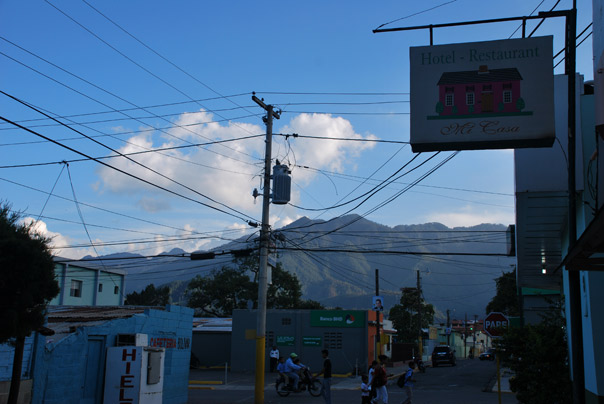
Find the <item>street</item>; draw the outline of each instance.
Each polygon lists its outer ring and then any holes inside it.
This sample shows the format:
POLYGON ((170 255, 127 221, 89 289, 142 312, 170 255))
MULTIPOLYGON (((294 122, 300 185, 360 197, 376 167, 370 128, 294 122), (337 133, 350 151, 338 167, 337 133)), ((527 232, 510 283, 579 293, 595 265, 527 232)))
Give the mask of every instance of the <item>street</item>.
MULTIPOLYGON (((474 360, 458 360, 456 367, 444 366, 435 368, 429 367, 425 373, 415 373, 417 382, 414 391, 414 404, 498 404, 498 396, 496 392, 482 391, 492 386, 496 373, 496 367, 495 362, 474 360)), ((229 377, 230 383, 201 390, 195 389, 189 389, 189 403, 250 404, 254 403, 254 382, 253 375, 235 375, 229 377)), ((360 402, 360 380, 356 378, 334 378, 332 382, 332 403, 351 403, 360 402)), ((286 397, 279 397, 274 390, 273 375, 267 374, 264 398, 264 403, 322 403, 324 399, 311 397, 307 392, 296 393, 286 397)), ((405 398, 404 390, 396 386, 395 379, 388 384, 389 404, 400 404, 405 398)), ((510 404, 517 403, 514 395, 510 393, 502 393, 501 404, 510 404)), ((202 381, 204 374, 199 371, 192 371, 191 378, 197 377, 202 381)), ((404 371, 404 368, 395 368, 396 372, 404 371)), ((219 373, 215 372, 216 377, 220 377, 219 373)), ((207 373, 208 379, 212 373, 207 373)))

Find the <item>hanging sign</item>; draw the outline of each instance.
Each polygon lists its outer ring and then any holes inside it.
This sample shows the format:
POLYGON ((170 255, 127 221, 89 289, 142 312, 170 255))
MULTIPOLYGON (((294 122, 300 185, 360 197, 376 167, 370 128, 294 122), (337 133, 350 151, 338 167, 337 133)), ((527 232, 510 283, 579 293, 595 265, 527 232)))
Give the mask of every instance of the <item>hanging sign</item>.
POLYGON ((550 147, 554 140, 553 36, 419 47, 410 47, 410 111, 410 141, 414 152, 428 151, 494 149, 534 147, 550 147))

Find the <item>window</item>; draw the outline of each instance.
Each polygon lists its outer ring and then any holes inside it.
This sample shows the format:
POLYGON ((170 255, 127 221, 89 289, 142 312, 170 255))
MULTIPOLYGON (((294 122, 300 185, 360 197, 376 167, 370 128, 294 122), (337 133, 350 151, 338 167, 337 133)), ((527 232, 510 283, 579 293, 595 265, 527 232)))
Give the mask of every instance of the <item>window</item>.
POLYGON ((82 293, 82 281, 76 280, 71 280, 70 296, 75 297, 81 297, 82 293))
POLYGON ((103 284, 101 283, 99 283, 98 288, 98 292, 102 292, 103 290, 103 284))
POLYGON ((483 85, 483 91, 492 91, 492 85, 483 85))
POLYGON ((114 294, 116 294, 116 296, 119 292, 119 286, 115 286, 114 289, 114 294))
POLYGON ((453 106, 454 104, 454 97, 452 93, 447 93, 445 96, 445 106, 453 106))
POLYGON ((504 90, 506 91, 503 91, 503 102, 506 103, 511 103, 512 101, 512 91, 508 90, 504 90))
POLYGON ((340 332, 325 332, 324 335, 323 339, 324 343, 324 348, 329 349, 342 349, 342 333, 340 332))
POLYGON ((473 92, 469 92, 467 93, 466 94, 466 105, 474 105, 475 103, 475 95, 473 92))
POLYGON ((291 325, 291 318, 282 318, 282 325, 291 325))

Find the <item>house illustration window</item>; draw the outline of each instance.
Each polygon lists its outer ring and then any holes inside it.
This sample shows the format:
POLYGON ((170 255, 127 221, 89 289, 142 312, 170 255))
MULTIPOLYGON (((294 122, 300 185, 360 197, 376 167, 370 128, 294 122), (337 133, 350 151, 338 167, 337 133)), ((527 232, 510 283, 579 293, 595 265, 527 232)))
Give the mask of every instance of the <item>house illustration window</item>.
POLYGON ((71 280, 70 295, 72 297, 81 297, 82 293, 82 281, 76 280, 71 280))
POLYGON ((445 106, 453 106, 454 104, 454 87, 445 87, 445 106))
POLYGON ((475 105, 475 94, 472 92, 467 92, 466 95, 466 105, 475 105))

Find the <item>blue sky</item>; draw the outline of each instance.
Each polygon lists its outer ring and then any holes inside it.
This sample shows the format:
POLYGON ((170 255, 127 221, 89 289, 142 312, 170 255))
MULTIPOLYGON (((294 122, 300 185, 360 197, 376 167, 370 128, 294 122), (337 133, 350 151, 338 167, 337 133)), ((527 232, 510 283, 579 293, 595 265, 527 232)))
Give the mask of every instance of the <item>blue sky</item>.
MULTIPOLYGON (((1 90, 46 112, 98 142, 50 121, 31 109, 0 93, 0 115, 92 157, 147 151, 131 157, 137 164, 120 157, 102 161, 162 188, 153 187, 93 161, 82 159, 78 154, 8 124, 0 124, 0 196, 31 219, 40 217, 39 228, 51 237, 59 255, 72 257, 130 251, 149 256, 178 246, 188 251, 206 248, 254 231, 245 220, 260 220, 262 202, 251 197, 252 189, 260 187, 264 145, 262 111, 251 99, 252 90, 284 113, 274 124, 274 133, 336 138, 378 139, 402 143, 357 142, 275 136, 272 157, 292 166, 292 205, 271 207, 271 225, 279 228, 302 216, 327 219, 347 212, 356 204, 320 211, 362 195, 415 157, 406 143, 409 139, 409 47, 428 45, 428 31, 416 31, 374 34, 371 29, 400 18, 386 27, 410 26, 524 15, 553 8, 554 0, 490 2, 465 0, 413 2, 319 1, 292 2, 196 1, 27 1, 0 1, 0 70, 1 90), (190 147, 219 139, 226 143, 190 147), (180 148, 158 152, 157 148, 180 148)), ((481 223, 514 223, 513 151, 462 151, 424 180, 380 209, 372 210, 453 154, 445 151, 376 194, 352 211, 387 226, 438 221, 448 226, 469 226, 481 223)), ((435 44, 520 37, 517 22, 435 30, 435 44)), ((563 18, 545 22, 534 35, 554 35, 554 53, 563 48, 563 18)), ((578 49, 577 71, 592 79, 592 46, 590 37, 578 49)), ((591 1, 578 1, 578 33, 591 21, 591 1)), ((427 160, 435 153, 422 153, 410 167, 427 160)), ((555 9, 570 9, 572 2, 562 0, 555 9)), ((563 74, 563 62, 554 71, 563 74)), ((528 32, 537 24, 530 21, 528 32)))

